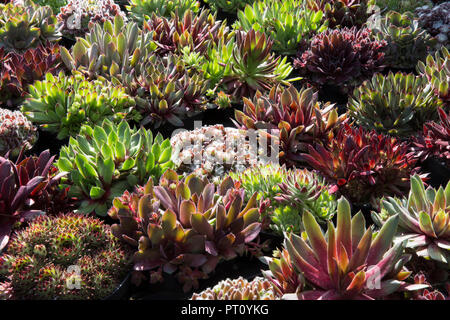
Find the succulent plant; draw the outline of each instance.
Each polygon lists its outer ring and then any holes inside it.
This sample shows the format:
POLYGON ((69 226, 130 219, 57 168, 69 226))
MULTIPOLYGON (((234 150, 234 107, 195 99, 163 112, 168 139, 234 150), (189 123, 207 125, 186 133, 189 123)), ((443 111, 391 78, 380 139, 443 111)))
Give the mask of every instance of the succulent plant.
POLYGON ((245 6, 245 10, 238 12, 238 19, 234 25, 235 28, 247 31, 253 30, 265 33, 273 40, 273 45, 272 49, 279 54, 286 55, 291 55, 295 54, 301 44, 305 43, 316 33, 320 33, 327 29, 327 23, 323 18, 323 12, 319 10, 315 12, 307 8, 304 4, 302 0, 277 1, 259 0, 252 5, 245 6))
POLYGON ((64 36, 74 39, 78 36, 84 36, 89 30, 89 26, 95 23, 103 24, 106 21, 113 21, 115 16, 119 15, 126 21, 125 13, 122 12, 119 5, 115 4, 114 0, 68 0, 66 5, 60 8, 60 12, 57 16, 58 21, 61 25, 61 31, 64 36))
POLYGON ((394 0, 376 0, 375 3, 381 10, 381 11, 385 13, 391 11, 395 11, 401 13, 410 12, 414 12, 417 8, 432 5, 432 1, 428 0, 404 0, 400 1, 394 0))
POLYGON ((346 122, 346 115, 339 116, 333 105, 327 104, 321 106, 318 100, 318 94, 312 88, 302 88, 299 92, 292 85, 288 88, 284 89, 280 87, 272 87, 268 96, 258 92, 252 102, 248 99, 244 98, 244 107, 243 112, 236 110, 235 113, 236 124, 239 128, 249 130, 247 129, 265 130, 278 142, 280 151, 279 156, 281 164, 285 164, 290 167, 305 161, 301 158, 300 153, 306 151, 308 145, 317 145, 315 144, 327 145, 334 136, 334 132, 341 125, 346 122))
POLYGON ((40 45, 36 48, 31 48, 22 53, 18 53, 14 51, 6 53, 4 48, 0 48, 0 105, 4 105, 11 108, 20 104, 28 91, 28 86, 36 80, 41 80, 47 72, 54 74, 62 69, 58 45, 48 43, 44 45, 40 45))
POLYGON ((333 196, 329 195, 326 187, 319 176, 306 170, 295 169, 291 169, 271 163, 266 165, 258 165, 247 169, 241 172, 230 172, 230 176, 234 179, 240 182, 241 186, 246 192, 246 201, 251 194, 257 193, 257 200, 261 202, 260 209, 265 209, 261 212, 263 229, 270 227, 272 231, 281 235, 286 231, 290 230, 300 234, 301 219, 301 215, 304 210, 309 210, 317 217, 323 221, 332 218, 335 212, 336 206, 333 196))
POLYGON ((268 265, 269 270, 261 270, 264 278, 270 282, 277 297, 283 297, 284 295, 299 292, 304 288, 305 280, 302 274, 297 272, 294 268, 289 254, 286 249, 282 249, 281 251, 277 250, 274 251, 273 257, 260 257, 260 260, 268 265))
POLYGON ((432 88, 437 96, 448 106, 450 106, 450 54, 447 48, 443 47, 442 49, 436 52, 434 57, 431 55, 428 56, 425 63, 423 61, 419 61, 417 67, 417 71, 422 75, 426 77, 432 88))
POLYGON ((355 27, 359 28, 363 26, 373 12, 372 8, 373 2, 372 0, 307 0, 306 3, 312 9, 316 11, 323 11, 327 20, 329 21, 329 28, 344 27, 349 27, 347 28, 355 27))
POLYGON ((31 149, 37 138, 37 128, 19 111, 12 111, 4 109, 0 109, 0 155, 5 156, 8 151, 11 156, 16 157, 22 149, 26 150, 31 149))
POLYGON ((366 28, 358 29, 354 28, 350 29, 346 28, 340 29, 330 29, 313 37, 307 50, 302 53, 299 51, 299 57, 294 60, 294 67, 298 69, 301 75, 318 87, 326 85, 331 85, 341 87, 344 92, 352 88, 371 76, 374 72, 382 71, 384 67, 384 52, 387 44, 384 40, 378 41, 371 34, 371 30, 366 28))
POLYGON ((435 6, 430 6, 432 5, 417 8, 415 12, 419 18, 419 23, 421 27, 428 31, 431 35, 437 39, 438 43, 444 47, 449 47, 450 43, 450 3, 447 1, 435 6))
MULTIPOLYGON (((198 287, 198 276, 206 277, 222 259, 232 259, 245 252, 246 244, 257 237, 261 228, 255 193, 248 202, 244 202, 244 192, 231 178, 227 178, 217 187, 206 179, 202 179, 194 175, 190 175, 181 180, 173 170, 167 170, 161 178, 158 185, 154 187, 152 178, 148 183, 131 194, 127 192, 121 197, 114 199, 113 206, 109 211, 110 217, 120 220, 120 224, 112 225, 112 231, 115 236, 137 247, 138 251, 134 254, 134 270, 139 271, 150 270, 154 273, 163 272, 175 275, 182 284, 185 291, 198 287)), ((152 281, 163 280, 159 277, 151 277, 152 281)))
POLYGON ((95 79, 100 76, 104 77, 114 83, 126 83, 130 81, 140 74, 143 63, 154 50, 156 46, 152 41, 152 33, 143 33, 139 28, 137 24, 130 22, 126 24, 122 16, 116 15, 113 22, 107 20, 102 24, 95 24, 84 38, 79 38, 72 48, 70 52, 65 48, 61 48, 61 57, 69 71, 76 69, 84 74, 90 79, 95 79))
POLYGON ((292 71, 292 66, 286 61, 287 57, 281 58, 280 56, 276 57, 270 53, 273 45, 273 41, 263 33, 252 29, 247 32, 236 30, 236 38, 235 46, 233 50, 233 58, 231 66, 232 71, 230 76, 226 76, 223 80, 223 84, 231 95, 237 98, 242 97, 252 97, 258 91, 268 91, 273 86, 279 83, 286 83, 286 79, 292 71))
POLYGON ((209 10, 202 10, 195 15, 192 10, 187 10, 183 15, 176 13, 171 19, 162 17, 152 14, 151 18, 144 22, 143 30, 152 34, 157 47, 158 54, 163 55, 169 52, 176 53, 180 53, 184 48, 189 47, 192 52, 197 52, 204 54, 207 52, 208 48, 230 37, 230 34, 226 25, 225 21, 216 21, 216 15, 210 14, 209 10))
POLYGON ((210 6, 212 10, 217 11, 221 11, 232 14, 238 12, 236 11, 240 10, 244 9, 247 4, 251 5, 255 0, 205 0, 206 3, 210 6))
POLYGON ((129 248, 113 237, 109 227, 97 219, 71 214, 64 214, 56 217, 42 216, 35 219, 27 227, 16 232, 8 247, 6 252, 0 259, 0 273, 8 278, 10 294, 12 300, 43 300, 56 299, 60 300, 101 299, 105 298, 112 293, 124 279, 130 267, 130 252, 129 248))
POLYGON ((330 193, 338 191, 354 204, 371 203, 376 207, 377 199, 383 196, 401 195, 409 189, 409 176, 419 171, 415 166, 417 161, 409 149, 406 142, 401 142, 395 138, 379 134, 373 131, 367 131, 362 128, 356 129, 346 124, 339 131, 327 149, 319 144, 314 148, 308 145, 308 153, 302 154, 303 159, 308 162, 310 166, 319 171, 326 181, 331 184, 330 193))
POLYGON ((270 283, 270 282, 262 278, 258 277, 250 281, 241 277, 238 278, 222 280, 213 287, 209 288, 199 293, 195 293, 191 298, 191 300, 278 300, 270 283))
MULTIPOLYGON (((414 284, 419 285, 426 285, 430 286, 428 288, 424 288, 414 292, 412 296, 413 301, 414 300, 449 300, 449 298, 444 295, 441 291, 434 289, 428 281, 427 277, 422 272, 415 274, 414 279, 414 284)), ((447 284, 447 291, 450 292, 449 290, 450 288, 450 284, 447 284)))
POLYGON ((258 158, 258 146, 250 142, 248 136, 245 131, 227 127, 220 125, 205 126, 189 131, 184 130, 174 135, 171 139, 171 143, 173 150, 172 159, 178 172, 183 173, 188 173, 196 171, 200 174, 219 177, 230 171, 241 171, 248 167, 255 165, 258 161, 265 161, 263 157, 258 158))
POLYGON ((368 80, 354 90, 353 94, 350 98, 347 106, 349 115, 356 120, 359 125, 369 130, 375 130, 380 133, 403 137, 407 137, 419 133, 425 122, 437 119, 438 115, 438 110, 442 106, 442 102, 438 98, 430 87, 426 78, 417 76, 413 74, 394 73, 390 72, 387 76, 380 74, 375 74, 370 81, 368 80))
POLYGON ((130 127, 125 120, 116 125, 106 118, 102 124, 92 127, 88 125, 83 125, 79 133, 75 138, 71 137, 67 146, 62 147, 59 158, 56 165, 61 172, 68 172, 68 180, 63 182, 63 186, 69 187, 69 196, 76 198, 81 205, 76 212, 87 213, 95 212, 99 215, 106 215, 109 206, 114 198, 121 195, 125 190, 131 188, 137 184, 145 182, 149 177, 159 178, 166 169, 172 167, 171 156, 171 147, 168 139, 164 140, 160 134, 153 138, 153 133, 142 128, 138 130, 130 127))
POLYGON ((8 243, 12 228, 16 222, 24 221, 33 218, 34 215, 44 214, 48 211, 52 210, 56 211, 58 198, 61 194, 56 187, 60 179, 63 174, 57 174, 53 164, 53 159, 48 150, 43 152, 37 157, 29 157, 22 160, 20 156, 15 163, 7 159, 0 156, 0 190, 2 190, 0 197, 0 212, 2 212, 0 219, 0 250, 2 250, 8 243))
POLYGON ((142 24, 146 19, 154 13, 159 16, 163 17, 170 18, 172 13, 176 13, 180 16, 183 16, 186 11, 190 10, 194 13, 199 12, 200 3, 196 0, 171 0, 167 1, 161 0, 130 0, 129 4, 126 8, 130 14, 132 18, 142 24))
POLYGON ((411 179, 411 189, 407 198, 390 198, 383 199, 380 213, 372 212, 373 220, 379 225, 384 225, 386 220, 393 215, 399 215, 399 227, 397 241, 406 241, 406 247, 414 249, 417 255, 425 258, 434 260, 443 263, 447 271, 450 266, 450 232, 449 209, 448 203, 450 202, 450 183, 448 183, 445 189, 441 187, 437 190, 431 187, 426 189, 421 179, 418 175, 414 175, 411 179))
POLYGON ((201 73, 190 73, 181 59, 169 53, 166 57, 161 57, 154 55, 149 58, 143 67, 142 74, 136 79, 136 83, 130 86, 137 86, 136 95, 137 109, 143 116, 142 124, 151 123, 156 128, 167 122, 176 126, 183 126, 183 118, 193 116, 206 109, 207 100, 205 95, 207 90, 207 82, 201 73))
POLYGON ((61 7, 65 6, 67 4, 67 0, 33 0, 33 2, 41 6, 50 6, 54 14, 56 14, 59 12, 61 7))
POLYGON ((325 236, 311 213, 305 212, 303 216, 303 223, 305 227, 306 239, 291 233, 286 237, 284 246, 288 253, 291 262, 296 272, 303 274, 307 284, 313 290, 299 290, 293 294, 287 294, 283 297, 305 300, 327 300, 354 299, 371 300, 385 297, 398 290, 407 290, 407 284, 403 281, 411 274, 402 267, 412 256, 403 253, 403 243, 392 244, 399 220, 398 216, 391 217, 378 233, 374 234, 372 228, 365 229, 365 220, 361 211, 352 218, 349 202, 343 197, 338 201, 337 224, 336 228, 332 222, 328 222, 328 230, 325 236))
POLYGON ((436 47, 436 39, 432 38, 430 34, 419 26, 419 22, 410 11, 402 14, 394 11, 390 11, 376 23, 373 29, 375 36, 380 40, 385 40, 388 44, 385 55, 385 63, 387 67, 398 69, 413 69, 419 60, 425 60, 426 56, 436 47))
POLYGON ((73 72, 73 75, 67 76, 61 72, 57 76, 47 73, 44 80, 36 82, 28 88, 30 92, 21 108, 22 112, 34 123, 39 125, 45 131, 57 134, 57 139, 64 139, 78 134, 82 125, 92 125, 100 124, 105 118, 118 123, 125 118, 132 118, 132 109, 135 105, 135 100, 125 93, 125 88, 114 86, 104 79, 89 81, 80 73, 73 72))
POLYGON ((31 0, 25 0, 22 5, 13 3, 4 4, 0 4, 0 48, 4 48, 8 51, 14 50, 17 51, 22 51, 27 49, 49 41, 53 42, 59 40, 61 34, 57 25, 57 20, 50 7, 42 7, 33 3, 31 0))
POLYGON ((424 124, 423 133, 413 139, 412 149, 417 157, 422 161, 432 157, 442 160, 450 168, 450 122, 449 115, 445 113, 442 109, 439 109, 440 122, 428 122, 424 124))
POLYGON ((335 196, 329 194, 327 187, 322 178, 316 174, 305 169, 296 169, 287 172, 281 184, 279 183, 280 193, 274 198, 280 203, 291 208, 295 209, 295 212, 284 212, 285 209, 279 213, 275 211, 272 219, 276 227, 271 227, 280 233, 291 231, 300 235, 302 228, 300 217, 298 220, 300 223, 289 223, 293 220, 285 218, 291 214, 296 213, 299 217, 306 211, 312 213, 316 219, 322 223, 332 219, 336 211, 336 205, 335 196))

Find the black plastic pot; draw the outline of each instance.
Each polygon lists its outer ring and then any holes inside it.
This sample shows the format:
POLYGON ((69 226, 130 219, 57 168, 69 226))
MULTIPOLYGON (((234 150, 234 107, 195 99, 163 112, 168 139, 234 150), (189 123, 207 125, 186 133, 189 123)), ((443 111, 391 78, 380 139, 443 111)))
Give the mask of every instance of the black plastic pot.
POLYGON ((126 277, 125 278, 115 290, 110 295, 103 299, 104 300, 122 300, 126 299, 130 296, 131 286, 131 273, 128 273, 126 277))
POLYGON ((259 235, 260 239, 260 243, 262 243, 268 240, 269 242, 269 249, 272 250, 278 249, 283 247, 284 237, 276 234, 265 231, 261 231, 259 235))
POLYGON ((445 186, 450 180, 450 168, 443 162, 435 158, 429 158, 423 162, 421 167, 423 172, 429 173, 429 179, 427 182, 433 187, 438 189, 440 185, 445 186))
POLYGON ((139 291, 133 294, 132 298, 138 300, 185 300, 190 298, 194 292, 201 292, 207 288, 215 285, 219 282, 228 278, 232 279, 242 277, 251 280, 258 276, 262 276, 261 271, 267 269, 267 266, 265 265, 256 258, 242 257, 223 262, 218 265, 213 273, 210 274, 208 279, 202 280, 199 281, 199 288, 194 290, 193 292, 184 293, 181 285, 174 276, 168 275, 164 275, 164 282, 161 283, 142 286, 139 291))

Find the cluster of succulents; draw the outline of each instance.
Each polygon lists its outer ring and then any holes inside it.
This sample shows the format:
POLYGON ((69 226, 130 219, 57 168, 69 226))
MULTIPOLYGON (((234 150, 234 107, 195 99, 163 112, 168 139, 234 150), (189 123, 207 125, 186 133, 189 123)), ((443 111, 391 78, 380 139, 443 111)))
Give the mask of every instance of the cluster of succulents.
POLYGON ((159 16, 170 18, 172 13, 176 13, 180 16, 183 16, 186 11, 190 10, 195 13, 198 12, 200 4, 197 0, 172 0, 168 1, 162 0, 130 0, 128 5, 126 7, 133 19, 137 21, 142 24, 149 17, 154 13, 159 16))
POLYGON ((428 79, 412 74, 395 73, 390 72, 387 76, 380 74, 375 74, 372 79, 365 82, 354 90, 353 94, 350 98, 348 104, 349 115, 361 126, 369 130, 375 130, 380 133, 394 135, 392 136, 407 137, 413 135, 419 132, 427 121, 436 120, 438 117, 438 110, 442 106, 442 102, 434 93, 432 89, 429 85, 428 79))
POLYGON ((402 14, 391 10, 374 25, 374 34, 380 40, 385 40, 387 44, 385 55, 385 65, 391 68, 398 69, 414 69, 419 60, 424 60, 429 53, 433 51, 436 46, 436 39, 431 36, 426 30, 420 27, 419 20, 410 12, 406 12, 402 14))
POLYGON ((125 88, 115 86, 104 80, 88 81, 82 74, 78 73, 68 76, 61 72, 54 77, 51 73, 47 73, 44 80, 34 82, 29 89, 29 93, 20 110, 34 123, 39 125, 42 130, 57 134, 57 138, 61 140, 78 134, 82 125, 97 125, 108 119, 116 123, 128 117, 133 118, 131 110, 135 105, 135 100, 125 93, 125 88))
POLYGON ((42 216, 38 217, 25 228, 16 232, 9 244, 7 250, 0 258, 0 273, 6 277, 7 286, 2 286, 2 296, 6 290, 11 299, 16 300, 30 299, 35 300, 102 299, 112 294, 114 290, 124 279, 129 269, 130 263, 130 249, 112 236, 110 228, 98 219, 71 214, 65 214, 56 217, 42 216))
POLYGON ((58 21, 61 25, 61 31, 63 35, 70 38, 74 38, 78 36, 83 36, 89 29, 89 25, 97 23, 101 24, 108 20, 108 21, 112 21, 116 15, 119 15, 126 19, 125 15, 117 4, 115 4, 114 0, 68 0, 66 5, 60 8, 60 12, 57 16, 58 21))
POLYGON ((167 168, 172 167, 170 141, 159 134, 154 137, 152 132, 141 127, 139 130, 131 127, 125 120, 117 124, 105 119, 102 123, 93 127, 89 125, 82 125, 79 135, 70 138, 68 145, 61 148, 60 155, 56 165, 61 172, 67 172, 68 175, 62 185, 69 188, 68 195, 75 198, 79 202, 79 207, 76 212, 87 213, 94 212, 98 215, 105 216, 114 198, 121 195, 125 190, 133 188, 135 185, 144 183, 150 177, 159 178, 167 168))
POLYGON ((168 293, 196 300, 365 299, 450 300, 450 237, 449 233, 450 169, 450 108, 449 2, 440 0, 200 0, 0 0, 0 299, 111 299, 123 294, 132 299, 160 297, 168 293))
POLYGON ((68 0, 33 0, 33 2, 41 6, 48 6, 52 8, 53 13, 58 13, 61 7, 65 6, 67 4, 68 0))
POLYGON ((309 9, 304 5, 302 0, 277 1, 258 0, 251 6, 246 6, 244 11, 238 11, 238 19, 234 26, 237 29, 248 31, 253 30, 262 32, 269 36, 274 41, 272 49, 280 54, 289 55, 295 54, 300 44, 305 44, 313 34, 322 32, 327 29, 327 25, 323 19, 323 12, 319 10, 316 12, 309 9))
POLYGON ((239 9, 240 10, 244 9, 246 5, 251 5, 256 0, 205 0, 205 2, 209 4, 212 10, 217 11, 221 11, 232 14, 233 13, 237 13, 239 9))
POLYGON ((7 53, 4 48, 0 48, 0 104, 10 108, 19 105, 28 91, 28 86, 37 80, 42 80, 46 73, 56 74, 62 68, 60 54, 58 45, 48 43, 45 45, 40 45, 35 48, 30 48, 20 54, 14 51, 7 53))
POLYGON ((286 169, 286 167, 273 164, 253 166, 241 172, 230 172, 230 176, 241 184, 241 187, 246 191, 247 197, 257 192, 257 200, 260 201, 262 224, 263 229, 270 228, 272 232, 281 235, 287 231, 291 231, 300 235, 301 229, 301 216, 304 211, 309 211, 322 222, 326 221, 332 218, 336 210, 335 196, 328 194, 327 186, 317 174, 306 170, 294 169, 286 169))
POLYGON ((190 175, 180 180, 175 171, 167 169, 156 186, 151 178, 145 186, 137 188, 134 193, 125 192, 122 197, 115 198, 112 206, 108 213, 113 219, 117 219, 121 222, 112 226, 112 233, 117 237, 138 248, 133 257, 134 270, 151 272, 151 282, 164 281, 164 273, 175 274, 178 281, 182 283, 185 291, 198 287, 198 280, 205 277, 214 270, 217 264, 224 259, 229 260, 245 253, 247 244, 257 237, 261 229, 261 225, 258 221, 260 217, 255 194, 245 202, 245 191, 229 177, 225 179, 217 186, 195 175, 190 175))
POLYGON ((344 197, 338 201, 337 226, 329 221, 326 237, 322 232, 320 227, 313 215, 306 211, 303 216, 306 238, 291 233, 286 237, 283 251, 286 252, 283 256, 289 257, 288 262, 284 258, 284 269, 282 274, 276 271, 281 259, 275 258, 267 259, 268 263, 273 265, 270 272, 265 273, 266 278, 280 289, 284 299, 315 300, 338 300, 342 299, 351 300, 355 299, 370 300, 384 297, 400 289, 408 290, 408 285, 404 280, 408 278, 410 274, 403 266, 412 256, 403 253, 403 243, 392 244, 399 222, 398 215, 389 218, 380 230, 374 234, 372 228, 366 228, 366 222, 361 212, 352 217, 349 203, 344 197), (282 288, 279 284, 292 284, 282 288), (290 278, 284 279, 285 275, 290 278), (296 283, 297 287, 291 285, 296 283))
POLYGON ((213 287, 205 290, 199 293, 195 293, 191 298, 191 300, 276 300, 277 298, 270 282, 263 278, 257 277, 251 281, 249 281, 241 277, 234 279, 228 279, 221 281, 213 287))
POLYGON ((436 158, 443 161, 446 166, 450 167, 450 122, 449 115, 443 110, 439 108, 439 113, 440 121, 436 122, 432 121, 425 124, 424 125, 422 134, 414 139, 412 147, 416 156, 423 161, 429 158, 436 158))
POLYGON ((311 167, 319 171, 322 176, 331 184, 330 193, 338 192, 354 204, 371 203, 376 207, 377 199, 383 196, 401 195, 409 190, 409 177, 417 171, 415 156, 409 152, 408 144, 389 136, 378 134, 374 131, 367 131, 362 128, 357 129, 346 124, 340 130, 327 148, 320 145, 313 147, 308 145, 308 153, 302 154, 303 159, 307 161, 311 167))
POLYGON ((382 12, 386 13, 390 11, 395 11, 400 13, 411 12, 415 12, 415 10, 424 7, 432 6, 432 1, 428 0, 400 0, 402 1, 394 0, 376 0, 375 2, 382 12))
POLYGON ((346 120, 346 114, 339 116, 335 107, 329 103, 322 105, 318 102, 318 94, 312 88, 303 88, 298 92, 293 85, 288 88, 272 87, 269 94, 264 95, 258 92, 252 102, 244 97, 244 111, 235 110, 236 125, 241 129, 250 130, 264 130, 275 142, 279 149, 279 160, 284 164, 291 166, 304 162, 300 154, 307 151, 308 146, 323 145, 328 145, 337 130, 346 120))
POLYGON ((245 131, 234 128, 225 127, 222 125, 216 125, 212 126, 205 126, 189 131, 183 130, 173 135, 170 141, 173 149, 172 156, 172 160, 179 173, 187 173, 195 171, 200 175, 213 176, 222 176, 229 171, 242 171, 251 166, 255 165, 260 161, 264 161, 264 158, 258 156, 258 136, 255 132, 252 142, 251 138, 245 131))
POLYGON ((151 41, 152 37, 152 33, 143 33, 136 23, 130 22, 127 23, 122 16, 116 15, 113 22, 108 20, 101 24, 95 24, 85 36, 84 38, 78 38, 76 42, 69 52, 65 47, 61 48, 61 57, 64 63, 69 70, 76 70, 84 74, 90 79, 95 79, 99 77, 103 77, 116 83, 126 83, 132 81, 134 77, 139 75, 141 71, 141 65, 155 49, 156 45, 151 41))
POLYGON ((22 51, 32 47, 35 47, 48 41, 54 42, 58 40, 61 36, 57 20, 50 7, 42 7, 33 3, 31 0, 25 0, 23 4, 8 3, 6 4, 0 4, 0 48, 4 48, 8 51, 14 50, 18 51, 22 51))
POLYGON ((373 12, 371 5, 373 4, 373 0, 306 0, 307 5, 314 11, 323 11, 330 28, 343 27, 348 27, 350 28, 354 26, 359 28, 366 23, 368 19, 373 12))
POLYGON ((271 51, 274 41, 263 33, 252 29, 247 32, 240 30, 236 31, 235 45, 232 52, 231 71, 223 80, 223 84, 229 94, 235 97, 253 97, 256 91, 268 91, 275 85, 280 83, 287 84, 286 79, 292 71, 292 66, 287 61, 287 57, 275 56, 271 51))
POLYGON ((0 210, 2 214, 0 217, 0 250, 2 250, 8 243, 13 227, 16 223, 26 221, 31 219, 36 215, 48 213, 58 213, 64 211, 69 205, 65 196, 64 190, 57 189, 61 178, 64 174, 57 171, 53 164, 54 159, 47 150, 42 152, 39 156, 32 156, 22 159, 20 156, 15 163, 6 158, 0 157, 0 190, 2 190, 0 197, 0 210))
POLYGON ((447 48, 450 44, 450 2, 444 2, 441 4, 433 7, 429 6, 420 7, 416 9, 416 13, 419 17, 419 24, 433 36, 437 39, 438 43, 447 48))
POLYGON ((426 77, 432 88, 437 96, 448 106, 450 105, 450 54, 449 49, 443 47, 441 50, 437 51, 434 56, 430 55, 426 58, 426 61, 419 61, 417 66, 417 70, 419 74, 426 77))
POLYGON ((0 109, 0 156, 5 156, 8 151, 12 157, 17 156, 21 151, 31 149, 37 138, 37 128, 19 111, 12 111, 5 109, 0 109))
POLYGON ((391 216, 398 216, 399 220, 399 225, 398 236, 396 241, 400 243, 406 241, 406 247, 413 249, 418 256, 433 260, 438 262, 444 264, 444 268, 448 269, 450 265, 450 248, 449 244, 450 238, 449 218, 450 182, 444 189, 442 186, 437 190, 431 187, 425 188, 420 176, 416 175, 411 178, 411 189, 407 198, 394 198, 390 197, 382 201, 380 213, 373 212, 373 220, 380 225, 384 225, 391 216))
POLYGON ((151 123, 156 128, 167 122, 175 126, 182 126, 184 118, 193 116, 206 109, 207 100, 205 95, 209 85, 201 73, 189 73, 183 61, 176 55, 169 54, 168 56, 162 57, 153 55, 146 61, 141 74, 133 84, 128 84, 136 94, 137 109, 141 113, 143 118, 141 124, 151 123))
POLYGON ((325 85, 332 85, 342 87, 341 90, 345 90, 347 87, 351 88, 370 77, 376 72, 384 70, 384 62, 385 50, 387 43, 383 40, 380 41, 376 40, 369 29, 365 28, 359 30, 355 28, 350 29, 344 28, 342 29, 330 29, 313 37, 308 47, 294 62, 294 67, 308 80, 319 87, 325 85))

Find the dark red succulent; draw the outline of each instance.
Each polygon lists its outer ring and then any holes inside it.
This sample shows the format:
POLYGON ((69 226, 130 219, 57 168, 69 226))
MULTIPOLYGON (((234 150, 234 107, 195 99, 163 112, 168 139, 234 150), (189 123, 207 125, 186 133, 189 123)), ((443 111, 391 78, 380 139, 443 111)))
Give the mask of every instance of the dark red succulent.
POLYGON ((437 158, 444 161, 450 167, 450 119, 448 114, 442 109, 438 107, 440 122, 431 121, 424 124, 423 129, 423 134, 413 139, 412 149, 417 157, 422 161, 423 161, 431 157, 437 158))
POLYGON ((8 53, 2 48, 0 48, 0 105, 4 105, 12 107, 18 104, 28 91, 28 86, 37 80, 42 80, 45 74, 49 72, 55 74, 62 68, 59 47, 57 44, 48 43, 35 48, 31 48, 20 54, 13 51, 8 53))
POLYGON ((11 231, 13 226, 16 222, 28 220, 37 215, 49 213, 58 209, 57 204, 68 203, 64 196, 64 191, 60 192, 57 188, 58 180, 65 174, 61 173, 57 174, 57 170, 53 165, 54 156, 50 156, 49 150, 43 152, 37 157, 31 156, 22 160, 20 155, 18 160, 14 163, 6 158, 0 157, 0 213, 0 250, 4 248, 8 242, 11 231))
POLYGON ((369 8, 371 0, 307 0, 307 4, 311 9, 316 11, 320 10, 324 13, 330 28, 341 27, 356 27, 360 28, 367 20, 372 13, 369 8))
POLYGON ((387 45, 385 41, 378 41, 373 37, 370 29, 364 28, 359 30, 355 28, 344 28, 342 29, 330 29, 313 37, 307 50, 303 52, 299 52, 299 57, 294 60, 294 67, 299 69, 300 73, 317 86, 322 86, 326 84, 333 85, 341 87, 346 86, 352 87, 358 84, 376 72, 381 71, 384 67, 383 63, 384 59, 384 49, 387 45))
POLYGON ((402 142, 394 138, 379 134, 374 131, 366 131, 362 128, 357 129, 345 124, 339 131, 337 135, 332 141, 328 149, 320 145, 313 147, 308 145, 308 153, 302 154, 303 158, 315 169, 321 173, 331 185, 330 192, 338 192, 354 203, 358 204, 371 202, 375 207, 377 198, 388 196, 402 195, 409 190, 409 178, 419 170, 415 165, 417 160, 409 150, 407 143, 402 142))

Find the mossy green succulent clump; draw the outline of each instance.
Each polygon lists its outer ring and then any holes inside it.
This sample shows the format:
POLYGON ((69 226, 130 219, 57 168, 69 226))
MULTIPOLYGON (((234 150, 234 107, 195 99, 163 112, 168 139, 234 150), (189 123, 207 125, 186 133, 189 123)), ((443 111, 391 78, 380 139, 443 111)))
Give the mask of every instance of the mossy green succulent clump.
POLYGON ((125 277, 131 266, 130 252, 127 247, 112 235, 109 227, 96 218, 90 218, 73 214, 66 214, 55 217, 43 216, 38 217, 25 228, 16 232, 9 244, 6 252, 0 259, 0 271, 7 279, 7 285, 0 286, 1 294, 15 300, 56 300, 102 299, 112 294, 125 277))

